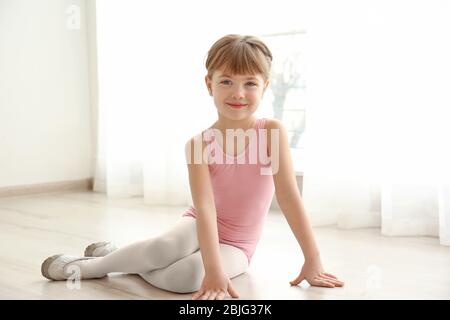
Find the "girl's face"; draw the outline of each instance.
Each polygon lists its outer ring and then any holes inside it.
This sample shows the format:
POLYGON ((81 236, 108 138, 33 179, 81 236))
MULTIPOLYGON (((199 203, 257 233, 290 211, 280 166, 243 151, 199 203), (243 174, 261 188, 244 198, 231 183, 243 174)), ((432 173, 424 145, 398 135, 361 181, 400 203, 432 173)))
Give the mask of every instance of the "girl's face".
POLYGON ((236 75, 224 74, 222 70, 218 70, 213 73, 212 80, 206 75, 205 80, 210 95, 213 96, 216 107, 220 115, 231 120, 241 120, 249 117, 256 111, 262 98, 268 83, 261 74, 254 75, 236 75))

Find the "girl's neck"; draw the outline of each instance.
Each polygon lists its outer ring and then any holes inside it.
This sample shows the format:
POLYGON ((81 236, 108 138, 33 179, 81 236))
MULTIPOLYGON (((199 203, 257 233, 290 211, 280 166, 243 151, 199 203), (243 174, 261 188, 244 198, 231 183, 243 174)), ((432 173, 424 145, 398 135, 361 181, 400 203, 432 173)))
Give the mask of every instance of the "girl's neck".
POLYGON ((227 129, 243 129, 244 131, 254 127, 256 123, 257 118, 254 116, 240 120, 230 120, 219 116, 219 118, 212 126, 212 128, 218 129, 222 131, 224 131, 227 129))

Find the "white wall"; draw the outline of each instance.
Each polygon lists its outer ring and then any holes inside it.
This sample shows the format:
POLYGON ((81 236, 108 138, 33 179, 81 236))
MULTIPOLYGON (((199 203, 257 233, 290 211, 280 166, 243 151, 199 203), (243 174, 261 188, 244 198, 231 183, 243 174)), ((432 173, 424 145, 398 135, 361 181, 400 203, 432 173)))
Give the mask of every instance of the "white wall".
POLYGON ((93 153, 88 65, 88 42, 86 28, 86 4, 84 0, 42 0, 38 1, 16 0, 0 0, 0 187, 83 179, 93 176, 92 161, 93 153))

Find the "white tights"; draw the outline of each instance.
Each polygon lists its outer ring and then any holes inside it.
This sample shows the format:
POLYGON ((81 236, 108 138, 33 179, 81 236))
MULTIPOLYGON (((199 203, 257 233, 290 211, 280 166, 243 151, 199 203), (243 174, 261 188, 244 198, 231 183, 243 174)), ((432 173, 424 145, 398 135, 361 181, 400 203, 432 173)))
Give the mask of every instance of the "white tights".
MULTIPOLYGON (((154 286, 166 290, 179 293, 195 292, 200 288, 204 275, 204 269, 197 236, 196 221, 193 217, 182 217, 172 229, 156 237, 136 242, 118 249, 106 256, 73 263, 80 266, 82 279, 99 278, 111 272, 120 272, 138 274, 145 280, 154 286)), ((244 272, 248 266, 248 260, 243 251, 233 246, 223 244, 219 244, 222 266, 230 279, 244 272)))

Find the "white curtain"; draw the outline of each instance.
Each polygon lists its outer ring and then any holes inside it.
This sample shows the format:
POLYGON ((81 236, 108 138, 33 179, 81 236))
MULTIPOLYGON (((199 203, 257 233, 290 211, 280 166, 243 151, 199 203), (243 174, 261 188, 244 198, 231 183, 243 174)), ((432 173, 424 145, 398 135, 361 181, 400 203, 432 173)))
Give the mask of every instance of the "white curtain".
POLYGON ((416 236, 438 236, 441 244, 450 245, 449 129, 450 47, 450 7, 447 1, 349 1, 344 6, 342 2, 328 3, 327 11, 317 6, 309 13, 311 17, 322 17, 318 20, 312 19, 308 25, 308 82, 307 145, 303 194, 306 206, 315 225, 337 224, 341 228, 366 227, 380 227, 383 235, 416 236))
POLYGON ((377 227, 386 235, 416 235, 439 236, 441 244, 450 244, 450 185, 447 118, 450 105, 448 91, 450 87, 449 2, 435 0, 428 1, 240 1, 234 0, 223 3, 207 1, 166 1, 162 2, 97 0, 97 36, 99 93, 97 153, 94 190, 113 196, 142 196, 149 204, 186 205, 191 202, 184 156, 184 144, 189 137, 199 132, 216 119, 215 107, 203 87, 204 59, 211 44, 222 35, 229 33, 263 34, 306 29, 307 51, 305 55, 307 103, 306 124, 303 198, 314 225, 336 224, 340 228, 377 227))
MULTIPOLYGON (((204 84, 205 69, 204 64, 208 49, 220 37, 229 33, 252 34, 257 35, 294 29, 301 21, 301 5, 292 1, 279 1, 274 9, 272 1, 247 1, 231 0, 226 3, 207 1, 184 1, 180 0, 156 1, 133 0, 129 1, 96 0, 98 88, 97 153, 94 186, 94 190, 115 197, 143 196, 146 204, 187 205, 191 203, 187 171, 184 155, 184 144, 191 137, 211 125, 217 118, 216 110, 204 84), (266 23, 272 21, 273 25, 266 23)), ((264 101, 258 116, 267 115, 269 101, 264 101)))

